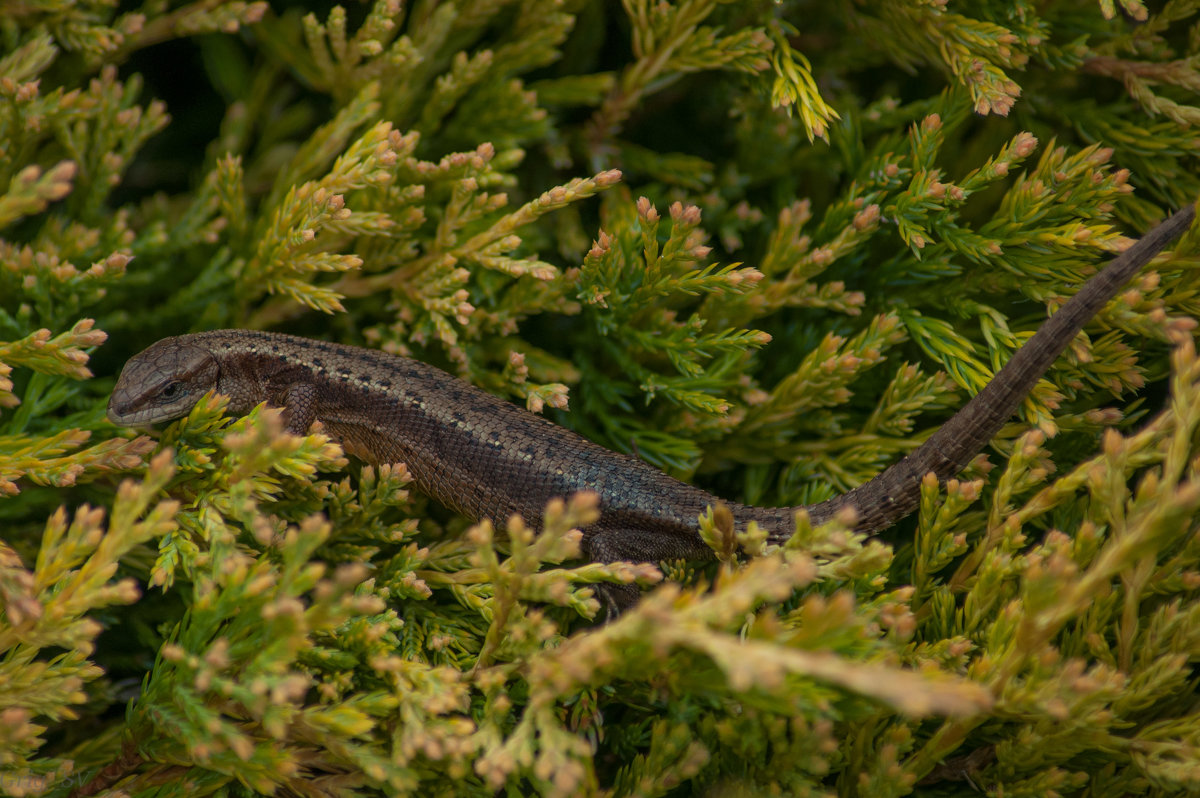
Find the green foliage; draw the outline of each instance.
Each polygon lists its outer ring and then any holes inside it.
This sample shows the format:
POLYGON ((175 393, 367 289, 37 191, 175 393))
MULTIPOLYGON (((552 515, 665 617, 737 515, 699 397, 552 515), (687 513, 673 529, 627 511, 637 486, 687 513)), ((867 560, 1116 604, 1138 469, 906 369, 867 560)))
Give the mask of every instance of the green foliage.
POLYGON ((155 436, 130 434, 103 421, 106 398, 123 360, 160 336, 226 326, 284 330, 416 356, 736 501, 788 506, 820 500, 858 485, 922 443, 1100 265, 1168 210, 1196 198, 1197 3, 1121 1, 804 4, 794 2, 474 0, 307 7, 204 0, 188 4, 24 3, 4 9, 0 42, 0 795, 249 795, 955 795, 968 783, 992 795, 1175 796, 1200 791, 1200 719, 1192 672, 1199 647, 1200 365, 1191 336, 1200 308, 1195 232, 1137 277, 1072 344, 993 444, 1000 468, 979 457, 958 482, 923 484, 920 514, 877 540, 797 514, 795 535, 782 547, 719 504, 696 523, 716 563, 580 563, 580 530, 596 518, 594 497, 576 496, 501 530, 451 517, 414 491, 404 464, 364 469, 321 432, 286 436, 272 407, 230 421, 214 395, 155 436), (608 583, 642 585, 644 600, 604 625, 597 591, 608 583))
POLYGON ((103 510, 82 505, 71 522, 62 507, 48 518, 33 567, 25 568, 15 550, 0 542, 0 595, 4 599, 5 622, 0 639, 4 659, 0 671, 0 699, 5 731, 3 766, 10 785, 32 786, 54 782, 72 771, 72 758, 34 756, 45 742, 46 721, 58 727, 81 716, 76 707, 90 701, 84 688, 105 673, 91 659, 104 626, 96 618, 105 608, 137 602, 141 592, 133 578, 112 579, 122 561, 141 545, 172 530, 178 501, 158 498, 173 471, 169 451, 156 455, 141 484, 125 480, 118 490, 106 528, 103 510))

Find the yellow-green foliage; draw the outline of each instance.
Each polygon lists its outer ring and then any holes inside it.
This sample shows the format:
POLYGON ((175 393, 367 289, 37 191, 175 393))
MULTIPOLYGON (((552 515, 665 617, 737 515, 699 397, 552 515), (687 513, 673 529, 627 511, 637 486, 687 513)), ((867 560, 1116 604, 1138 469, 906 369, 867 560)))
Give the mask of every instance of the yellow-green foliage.
POLYGON ((962 481, 924 483, 920 513, 875 540, 798 515, 796 535, 783 547, 714 506, 696 525, 717 556, 712 563, 581 563, 578 531, 597 517, 594 496, 572 497, 503 529, 455 518, 413 490, 404 464, 366 469, 320 432, 288 437, 272 407, 232 421, 216 396, 152 436, 105 422, 105 401, 123 361, 161 336, 224 326, 283 330, 415 356, 735 501, 782 505, 816 502, 860 484, 918 445, 993 373, 1096 268, 1170 209, 1196 199, 1200 3, 1093 0, 818 4, 768 0, 412 0, 344 6, 219 2, 124 4, 62 1, 9 4, 0 15, 0 794, 19 796, 733 795, 890 796, 912 795, 1171 796, 1200 792, 1200 712, 1193 673, 1200 655, 1200 366, 1192 336, 1200 306, 1200 235, 1190 234, 1099 313, 962 481), (605 625, 596 585, 641 584, 644 601, 605 625))

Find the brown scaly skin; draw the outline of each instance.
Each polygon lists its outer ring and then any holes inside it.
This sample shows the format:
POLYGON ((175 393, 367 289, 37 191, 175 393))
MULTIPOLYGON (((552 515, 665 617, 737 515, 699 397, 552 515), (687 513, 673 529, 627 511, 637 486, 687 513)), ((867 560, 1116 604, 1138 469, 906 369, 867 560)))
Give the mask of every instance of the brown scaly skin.
MULTIPOLYGON (((612 451, 421 362, 368 349, 261 331, 219 330, 162 339, 131 359, 122 371, 108 405, 108 417, 118 425, 143 425, 182 417, 209 389, 230 396, 230 412, 242 415, 263 401, 285 408, 288 431, 302 435, 316 419, 351 453, 372 464, 405 462, 420 490, 464 515, 501 524, 514 512, 535 524, 549 499, 588 489, 599 495, 601 519, 584 532, 584 553, 595 562, 712 558, 712 552, 697 533, 698 516, 721 499, 670 477, 638 459, 612 451)), ((1144 265, 1191 224, 1195 210, 1190 204, 1141 238, 1083 286, 1011 359, 984 389, 911 454, 865 484, 831 500, 805 507, 814 523, 823 523, 844 507, 855 508, 858 529, 870 533, 887 527, 918 507, 921 477, 932 471, 941 481, 955 476, 998 431, 1041 376, 1085 324, 1144 265)), ((776 543, 791 535, 796 508, 751 507, 726 502, 739 525, 755 520, 770 530, 776 543)), ((610 608, 624 608, 637 599, 636 588, 607 590, 610 608)))

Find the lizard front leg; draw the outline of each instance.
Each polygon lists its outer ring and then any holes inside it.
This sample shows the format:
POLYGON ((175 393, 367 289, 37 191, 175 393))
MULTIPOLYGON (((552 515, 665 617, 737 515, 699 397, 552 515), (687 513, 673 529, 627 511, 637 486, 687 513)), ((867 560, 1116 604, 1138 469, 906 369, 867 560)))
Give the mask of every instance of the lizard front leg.
POLYGON ((288 386, 274 403, 283 409, 283 417, 285 432, 296 435, 305 435, 317 417, 318 392, 316 386, 310 383, 298 382, 288 386))

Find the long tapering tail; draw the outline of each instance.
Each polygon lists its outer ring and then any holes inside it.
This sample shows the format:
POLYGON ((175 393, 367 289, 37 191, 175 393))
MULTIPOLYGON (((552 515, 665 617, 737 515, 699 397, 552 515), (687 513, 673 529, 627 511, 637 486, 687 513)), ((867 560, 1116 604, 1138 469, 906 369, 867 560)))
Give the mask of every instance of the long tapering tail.
POLYGON ((1038 380, 1075 337, 1079 330, 1124 286, 1129 279, 1192 223, 1196 208, 1189 204, 1134 243, 1088 282, 1038 329, 983 389, 915 451, 864 484, 836 498, 806 507, 814 523, 827 521, 843 507, 854 507, 858 513, 857 529, 870 533, 887 527, 914 510, 919 504, 920 482, 925 474, 933 472, 941 482, 956 475, 1002 427, 1038 380))

